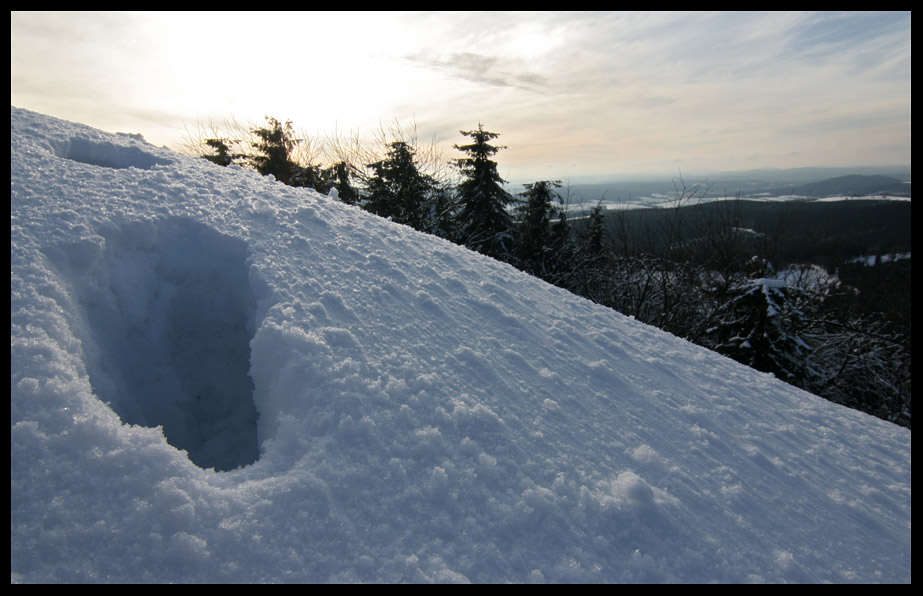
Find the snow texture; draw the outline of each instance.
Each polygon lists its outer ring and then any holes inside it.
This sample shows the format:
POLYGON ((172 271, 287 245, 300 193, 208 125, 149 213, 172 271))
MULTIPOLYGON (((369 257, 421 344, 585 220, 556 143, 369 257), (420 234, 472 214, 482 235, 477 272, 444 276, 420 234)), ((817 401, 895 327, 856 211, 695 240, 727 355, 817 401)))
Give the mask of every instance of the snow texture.
POLYGON ((11 107, 11 582, 911 582, 911 432, 906 429, 830 403, 691 344, 559 290, 506 265, 303 189, 290 188, 245 169, 221 167, 146 144, 138 135, 115 135, 11 107))

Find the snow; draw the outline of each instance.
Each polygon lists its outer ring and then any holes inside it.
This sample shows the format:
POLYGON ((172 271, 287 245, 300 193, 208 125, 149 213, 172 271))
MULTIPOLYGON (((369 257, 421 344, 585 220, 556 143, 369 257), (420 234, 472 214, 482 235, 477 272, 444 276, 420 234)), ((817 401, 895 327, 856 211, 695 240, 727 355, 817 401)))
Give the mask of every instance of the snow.
POLYGON ((136 135, 114 135, 11 107, 11 582, 911 582, 911 431, 831 403, 534 279, 498 262, 306 190, 290 188, 245 169, 220 167, 149 145, 136 135))
POLYGON ((910 253, 898 253, 896 254, 870 255, 861 256, 852 259, 848 262, 862 264, 868 267, 872 267, 880 263, 889 263, 911 258, 910 253))

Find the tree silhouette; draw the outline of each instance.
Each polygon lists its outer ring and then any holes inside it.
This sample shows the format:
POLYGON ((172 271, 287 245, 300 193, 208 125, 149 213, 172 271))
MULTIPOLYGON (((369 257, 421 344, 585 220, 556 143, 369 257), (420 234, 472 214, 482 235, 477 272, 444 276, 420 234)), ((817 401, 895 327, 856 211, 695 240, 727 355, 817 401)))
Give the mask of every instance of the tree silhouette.
POLYGON ((488 142, 500 135, 486 131, 480 123, 477 130, 460 132, 474 141, 470 144, 453 146, 458 150, 467 153, 467 157, 457 159, 453 162, 464 178, 457 188, 460 210, 457 221, 457 240, 469 248, 501 260, 508 261, 512 260, 512 218, 507 209, 514 199, 502 186, 505 181, 498 175, 497 164, 491 159, 503 147, 492 145, 488 142))
POLYGON ((337 190, 338 198, 343 202, 352 205, 356 205, 359 201, 359 193, 353 185, 350 179, 351 167, 346 161, 340 161, 334 165, 333 170, 334 186, 337 190))
POLYGON ((204 158, 218 165, 225 167, 232 164, 235 159, 239 159, 245 156, 231 153, 230 145, 234 142, 223 138, 209 138, 204 141, 205 145, 212 148, 215 153, 202 155, 204 158))
POLYGON ((419 171, 415 159, 415 153, 411 145, 404 141, 391 142, 386 158, 366 166, 374 172, 368 183, 368 199, 364 206, 368 211, 424 231, 428 204, 436 185, 433 179, 419 171))
POLYGON ((515 253, 517 258, 517 264, 520 269, 547 280, 552 276, 556 261, 556 252, 561 248, 560 243, 568 232, 560 226, 562 212, 555 205, 561 201, 555 190, 563 185, 557 181, 539 181, 524 185, 526 190, 519 195, 523 200, 518 209, 519 219, 517 226, 515 253))
POLYGON ((255 128, 251 131, 256 137, 256 141, 250 143, 255 153, 249 157, 250 164, 262 175, 272 174, 277 180, 285 184, 292 184, 293 178, 299 168, 291 159, 292 152, 299 141, 295 139, 291 121, 287 121, 284 125, 278 119, 266 116, 267 126, 255 128))

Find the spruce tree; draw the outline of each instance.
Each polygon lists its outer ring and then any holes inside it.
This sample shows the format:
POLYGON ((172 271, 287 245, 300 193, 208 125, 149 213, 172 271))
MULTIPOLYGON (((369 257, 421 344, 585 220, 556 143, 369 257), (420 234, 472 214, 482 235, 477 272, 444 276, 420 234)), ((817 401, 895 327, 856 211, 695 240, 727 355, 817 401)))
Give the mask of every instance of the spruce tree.
POLYGON ((311 164, 303 167, 293 164, 293 173, 289 182, 291 186, 307 188, 313 189, 324 194, 328 193, 335 184, 335 170, 331 169, 327 169, 315 164, 311 164))
POLYGON ((573 277, 574 265, 574 258, 576 247, 573 237, 570 223, 563 202, 557 211, 557 217, 551 225, 551 238, 546 248, 546 267, 548 271, 546 281, 563 288, 567 289, 573 277))
POLYGON ((522 270, 547 280, 551 279, 555 262, 555 253, 561 232, 560 227, 554 226, 558 222, 559 212, 554 203, 561 202, 554 189, 562 187, 559 181, 541 181, 524 185, 526 190, 519 195, 522 199, 519 209, 519 220, 517 225, 516 246, 517 265, 522 270))
POLYGON ((802 315, 799 309, 793 304, 790 293, 797 290, 788 287, 784 281, 765 278, 749 280, 731 289, 729 300, 718 309, 718 322, 707 332, 713 342, 713 349, 757 370, 773 373, 776 377, 803 388, 809 379, 810 372, 804 364, 811 349, 801 337, 802 315))
POLYGON ((256 153, 248 158, 251 165, 262 175, 272 174, 278 181, 291 185, 298 168, 291 158, 291 153, 299 141, 295 139, 291 121, 287 121, 284 125, 277 119, 267 116, 267 126, 250 130, 258 139, 250 144, 256 153))
POLYGON ((345 161, 341 161, 333 166, 333 176, 334 182, 333 186, 337 189, 337 196, 343 202, 352 205, 356 205, 359 201, 359 194, 355 187, 353 187, 350 181, 350 172, 351 166, 345 161))
POLYGON ((513 202, 513 198, 502 186, 505 181, 498 175, 497 164, 491 159, 503 147, 489 144, 499 134, 485 131, 480 123, 477 130, 460 132, 474 141, 466 145, 455 145, 456 149, 466 153, 467 157, 456 159, 453 164, 461 171, 464 181, 457 187, 460 210, 457 220, 457 241, 474 250, 503 261, 510 261, 513 257, 512 217, 506 208, 513 202))
POLYGON ((611 252, 607 244, 607 235, 604 210, 601 199, 581 224, 576 236, 576 241, 572 250, 573 256, 570 266, 570 272, 566 286, 570 291, 600 304, 610 306, 610 287, 613 283, 611 267, 611 252))
POLYGON ((225 167, 233 163, 234 160, 245 156, 238 154, 232 154, 230 144, 236 142, 223 138, 209 138, 204 141, 205 145, 212 148, 215 152, 214 154, 208 154, 201 156, 218 165, 225 167))
POLYGON ((410 144, 404 141, 391 142, 386 158, 366 166, 374 172, 368 183, 368 198, 364 206, 369 211, 422 231, 426 228, 428 207, 436 186, 435 180, 420 172, 416 164, 414 151, 410 144))

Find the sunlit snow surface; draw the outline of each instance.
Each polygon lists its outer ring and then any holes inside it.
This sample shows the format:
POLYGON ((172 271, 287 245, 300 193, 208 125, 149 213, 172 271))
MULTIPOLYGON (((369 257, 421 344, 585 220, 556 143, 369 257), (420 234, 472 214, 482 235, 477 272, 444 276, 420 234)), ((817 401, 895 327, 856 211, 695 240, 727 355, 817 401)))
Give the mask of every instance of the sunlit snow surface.
POLYGON ((11 112, 11 581, 238 582, 911 582, 911 432, 907 429, 837 406, 444 241, 412 231, 315 193, 288 187, 240 168, 223 168, 148 145, 136 136, 109 134, 13 108, 11 112))

